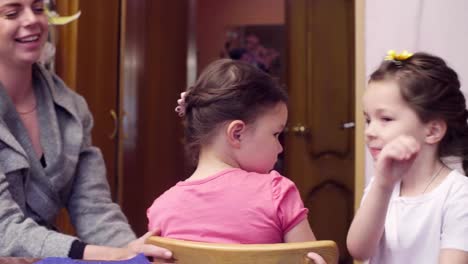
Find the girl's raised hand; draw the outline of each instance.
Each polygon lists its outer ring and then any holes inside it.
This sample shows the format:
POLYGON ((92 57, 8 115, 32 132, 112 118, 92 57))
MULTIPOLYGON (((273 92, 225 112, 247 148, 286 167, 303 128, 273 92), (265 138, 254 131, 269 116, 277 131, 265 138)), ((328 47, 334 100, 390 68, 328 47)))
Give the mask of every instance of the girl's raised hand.
POLYGON ((385 145, 377 158, 375 166, 376 174, 376 183, 385 188, 393 188, 396 182, 400 180, 406 173, 412 165, 420 149, 420 145, 414 137, 402 135, 397 137, 385 145))

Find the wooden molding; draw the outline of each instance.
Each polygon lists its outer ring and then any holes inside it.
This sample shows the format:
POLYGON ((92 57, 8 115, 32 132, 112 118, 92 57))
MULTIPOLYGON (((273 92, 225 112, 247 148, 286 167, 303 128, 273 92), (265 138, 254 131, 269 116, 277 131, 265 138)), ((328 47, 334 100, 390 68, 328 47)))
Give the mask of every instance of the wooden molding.
MULTIPOLYGON (((365 64, 365 0, 355 0, 355 99, 355 167, 355 195, 354 199, 355 203, 355 211, 359 208, 362 197, 365 184, 365 161, 364 120, 361 100, 366 83, 365 64)), ((362 262, 354 261, 355 264, 359 264, 362 262)))
POLYGON ((364 121, 361 100, 366 83, 365 64, 365 41, 364 37, 365 23, 365 2, 362 0, 356 0, 355 3, 355 61, 355 95, 356 99, 355 108, 355 122, 356 126, 355 135, 355 210, 359 207, 362 196, 365 183, 365 144, 363 134, 364 136, 364 121))
MULTIPOLYGON (((76 89, 76 79, 77 57, 77 47, 78 25, 77 21, 74 21, 69 24, 61 26, 56 26, 50 30, 56 31, 57 35, 56 69, 57 73, 71 89, 76 89)), ((57 8, 57 12, 61 15, 70 15, 76 13, 79 9, 79 0, 56 0, 57 8)))

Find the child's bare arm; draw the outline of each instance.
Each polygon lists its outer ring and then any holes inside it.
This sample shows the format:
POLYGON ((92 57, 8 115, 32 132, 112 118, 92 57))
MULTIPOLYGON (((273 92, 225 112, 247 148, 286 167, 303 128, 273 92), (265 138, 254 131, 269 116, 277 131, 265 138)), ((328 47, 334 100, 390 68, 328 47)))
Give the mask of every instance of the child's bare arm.
POLYGON ((358 260, 367 260, 373 255, 383 234, 385 221, 388 205, 394 186, 402 176, 406 174, 420 148, 419 144, 412 137, 404 136, 399 136, 390 142, 383 148, 376 161, 374 182, 360 208, 357 212, 347 236, 347 246, 349 251, 354 258, 358 260))
POLYGON ((377 247, 379 241, 383 233, 386 214, 389 200, 393 189, 384 189, 376 185, 371 188, 364 202, 357 212, 349 230, 347 237, 347 247, 351 255, 358 260, 367 260, 373 255, 377 247))
POLYGON ((463 264, 468 263, 468 252, 460 250, 452 249, 441 249, 440 252, 439 260, 439 264, 463 264))
POLYGON ((305 219, 302 221, 294 227, 284 236, 284 240, 286 243, 291 242, 297 242, 314 241, 316 240, 315 235, 314 235, 310 226, 307 219, 305 219))
MULTIPOLYGON (((289 242, 296 242, 315 241, 316 239, 310 226, 307 219, 305 219, 302 221, 293 228, 285 235, 284 240, 286 243, 289 242)), ((307 256, 315 262, 313 263, 322 264, 326 264, 325 260, 318 254, 313 252, 309 252, 307 256)))

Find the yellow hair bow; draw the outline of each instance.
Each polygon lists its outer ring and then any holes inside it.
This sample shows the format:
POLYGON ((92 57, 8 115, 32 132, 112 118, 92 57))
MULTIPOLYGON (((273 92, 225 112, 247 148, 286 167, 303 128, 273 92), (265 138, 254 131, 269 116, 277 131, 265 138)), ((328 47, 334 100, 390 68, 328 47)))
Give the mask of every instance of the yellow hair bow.
POLYGON ((51 11, 46 8, 45 11, 49 21, 49 24, 54 25, 64 25, 69 23, 77 19, 78 19, 81 14, 81 10, 76 13, 70 16, 59 16, 56 12, 52 11, 51 11))
POLYGON ((404 50, 400 53, 396 53, 396 51, 394 50, 389 50, 387 53, 387 54, 384 59, 385 60, 398 61, 402 61, 406 60, 412 56, 413 54, 414 53, 410 53, 406 50, 404 50))

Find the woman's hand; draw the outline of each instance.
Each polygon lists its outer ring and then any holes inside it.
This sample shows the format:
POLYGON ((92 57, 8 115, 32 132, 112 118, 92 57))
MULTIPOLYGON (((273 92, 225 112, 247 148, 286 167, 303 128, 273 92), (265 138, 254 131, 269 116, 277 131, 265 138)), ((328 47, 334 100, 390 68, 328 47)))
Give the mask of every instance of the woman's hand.
POLYGON ((142 253, 146 256, 161 259, 169 259, 172 257, 172 253, 169 250, 155 246, 156 245, 145 244, 146 239, 153 235, 157 235, 160 231, 151 231, 137 239, 131 242, 125 247, 121 248, 101 246, 91 245, 87 245, 84 252, 83 259, 88 260, 121 260, 128 259, 132 258, 138 254, 142 253))
POLYGON ((159 234, 159 230, 153 230, 155 231, 150 231, 146 233, 146 234, 135 240, 131 242, 127 245, 127 249, 132 253, 135 255, 141 253, 142 253, 146 256, 165 259, 168 259, 172 257, 172 253, 168 250, 163 248, 158 247, 154 245, 149 244, 145 244, 145 241, 150 237, 154 235, 158 235, 159 234))

